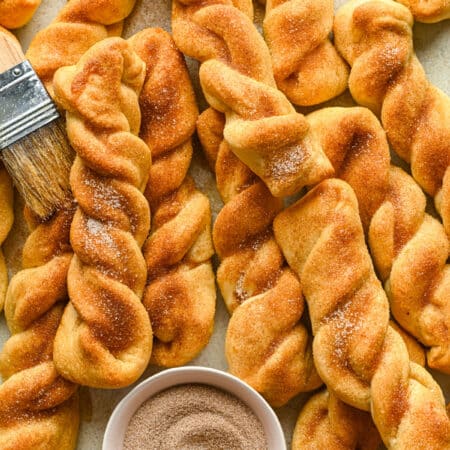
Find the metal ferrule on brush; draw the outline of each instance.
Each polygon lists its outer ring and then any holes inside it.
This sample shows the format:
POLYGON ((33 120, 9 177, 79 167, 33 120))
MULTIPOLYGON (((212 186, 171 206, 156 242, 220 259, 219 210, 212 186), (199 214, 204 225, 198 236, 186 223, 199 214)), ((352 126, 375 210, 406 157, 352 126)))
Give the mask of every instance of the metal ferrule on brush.
POLYGON ((0 75, 0 150, 4 149, 24 137, 55 120, 60 116, 54 103, 28 61, 23 61, 0 75))

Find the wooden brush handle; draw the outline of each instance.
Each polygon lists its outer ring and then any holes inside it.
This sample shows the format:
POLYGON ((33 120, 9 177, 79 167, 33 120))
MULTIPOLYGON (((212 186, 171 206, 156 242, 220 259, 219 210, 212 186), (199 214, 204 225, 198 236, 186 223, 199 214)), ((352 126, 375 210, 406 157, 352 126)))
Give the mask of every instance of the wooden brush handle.
POLYGON ((19 42, 13 34, 1 29, 0 26, 0 73, 4 72, 25 60, 25 57, 19 42))

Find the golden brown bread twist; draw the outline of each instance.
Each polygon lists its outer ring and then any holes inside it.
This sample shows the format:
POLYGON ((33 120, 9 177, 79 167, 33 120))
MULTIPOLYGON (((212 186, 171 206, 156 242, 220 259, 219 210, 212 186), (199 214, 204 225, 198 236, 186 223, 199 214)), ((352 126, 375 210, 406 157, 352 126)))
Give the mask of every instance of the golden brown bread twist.
POLYGON ((30 21, 36 10, 39 6, 42 0, 2 0, 0 3, 0 25, 10 29, 20 28, 30 21))
POLYGON ((264 30, 264 36, 270 50, 272 58, 274 75, 278 88, 285 93, 291 102, 298 105, 305 106, 318 104, 333 98, 345 91, 347 84, 349 71, 346 64, 330 40, 329 36, 332 29, 334 16, 334 0, 267 0, 266 5, 266 13, 263 24, 264 30))
POLYGON ((398 322, 428 348, 427 361, 430 367, 450 374, 450 265, 446 263, 449 252, 449 243, 441 223, 425 213, 426 201, 424 194, 411 177, 400 169, 392 167, 390 171, 389 191, 387 197, 388 201, 381 206, 372 220, 369 231, 370 248, 379 273, 385 284, 385 288, 391 303, 391 311, 398 322))
POLYGON ((387 298, 376 276, 364 240, 364 234, 359 215, 357 199, 351 187, 342 180, 332 179, 322 182, 296 203, 278 215, 274 222, 275 235, 289 264, 299 276, 308 305, 314 335, 313 348, 314 361, 320 376, 337 397, 349 405, 370 412, 386 446, 394 449, 415 448, 441 449, 450 447, 450 421, 446 414, 444 398, 438 385, 424 368, 410 361, 406 346, 400 336, 389 324, 389 306, 387 298))
POLYGON ((207 0, 203 1, 195 0, 172 0, 172 27, 173 37, 175 42, 182 52, 202 62, 209 59, 215 58, 219 55, 226 57, 227 51, 223 44, 222 39, 196 19, 196 12, 205 7, 217 4, 222 4, 239 10, 251 20, 253 20, 253 7, 252 0, 221 0, 218 2, 215 0, 207 0))
POLYGON ((427 23, 435 23, 450 18, 450 0, 396 0, 409 8, 417 21, 427 23))
POLYGON ((0 162, 0 312, 2 311, 8 285, 8 273, 6 263, 1 248, 1 246, 7 237, 14 221, 13 206, 13 189, 11 180, 7 172, 0 162))
POLYGON ((337 12, 334 29, 336 46, 352 67, 349 82, 350 91, 357 102, 380 114, 384 129, 393 148, 400 157, 411 164, 411 170, 414 178, 428 194, 434 197, 436 207, 442 217, 447 234, 450 234, 450 98, 428 82, 423 69, 413 51, 412 30, 413 18, 408 9, 402 5, 391 0, 351 0, 337 12))
POLYGON ((303 407, 296 423, 292 439, 291 450, 316 450, 320 449, 341 450, 377 450, 381 442, 379 434, 371 418, 370 414, 352 407, 343 402, 331 392, 326 389, 312 396, 303 407))
POLYGON ((226 115, 224 137, 232 151, 255 173, 262 178, 274 196, 284 196, 300 190, 303 186, 318 182, 332 173, 332 168, 318 145, 311 137, 305 117, 297 112, 284 95, 276 89, 268 48, 249 17, 231 4, 217 5, 201 1, 182 1, 174 0, 172 15, 172 27, 176 44, 184 53, 201 61, 200 76, 203 91, 209 104, 226 115), (193 30, 197 31, 194 36, 188 34, 193 30))
POLYGON ((428 348, 428 366, 450 374, 450 267, 446 262, 449 251, 448 240, 442 224, 425 212, 426 204, 425 196, 413 179, 401 169, 390 165, 389 147, 383 129, 375 117, 368 109, 360 108, 327 108, 310 114, 307 118, 335 170, 335 176, 343 179, 351 185, 357 197, 363 226, 368 235, 371 252, 375 266, 385 285, 393 315, 400 324, 428 348))
MULTIPOLYGON (((292 440, 292 450, 315 450, 319 449, 346 450, 375 450, 379 448, 381 442, 381 438, 370 416, 367 412, 356 409, 344 403, 328 390, 324 389, 310 398, 302 408, 296 423, 292 440)), ((421 366, 425 365, 425 355, 424 350, 416 340, 391 320, 390 324, 401 336, 406 345, 410 359, 421 366)))
POLYGON ((95 387, 114 388, 128 385, 137 379, 146 367, 151 353, 151 328, 147 312, 141 302, 146 280, 147 272, 141 249, 149 231, 150 215, 148 204, 142 192, 147 182, 151 161, 150 151, 145 143, 137 137, 141 120, 138 99, 145 75, 145 65, 133 51, 128 43, 120 38, 109 38, 92 46, 75 66, 61 68, 55 73, 54 84, 57 101, 66 111, 68 137, 77 155, 71 173, 71 188, 78 205, 71 227, 71 243, 74 253, 67 278, 70 301, 64 312, 55 340, 54 357, 58 372, 72 381, 95 387))
POLYGON ((313 364, 309 336, 305 326, 299 322, 305 309, 299 281, 286 264, 272 233, 272 220, 282 207, 281 201, 273 197, 265 186, 231 151, 222 134, 224 123, 222 114, 210 109, 201 115, 198 124, 199 137, 214 168, 219 191, 225 203, 214 224, 213 233, 215 247, 221 261, 217 274, 217 280, 228 310, 232 314, 227 330, 225 348, 230 372, 244 380, 265 396, 272 405, 281 406, 298 393, 316 388, 321 384, 313 364))
POLYGON ((29 219, 29 224, 34 229, 26 241, 23 253, 23 269, 12 278, 8 291, 5 307, 6 320, 12 336, 6 343, 0 355, 0 373, 5 381, 0 387, 0 449, 27 449, 66 450, 75 448, 79 422, 78 399, 75 385, 65 380, 57 373, 53 361, 53 341, 67 299, 66 275, 72 256, 69 240, 69 230, 75 206, 71 205, 57 212, 49 221, 39 223, 29 219))
POLYGON ((131 13, 136 0, 69 0, 49 26, 37 33, 26 52, 26 56, 52 96, 53 96, 53 75, 61 67, 76 64, 81 57, 93 44, 110 36, 117 36, 121 35, 123 20, 131 13))
POLYGON ((209 199, 197 189, 187 173, 192 157, 192 136, 198 114, 195 97, 184 60, 168 33, 160 29, 147 29, 130 38, 130 42, 136 52, 147 65, 147 75, 140 97, 141 110, 143 115, 140 135, 152 151, 152 165, 145 193, 152 211, 152 229, 143 249, 148 271, 147 284, 142 302, 149 313, 153 331, 153 346, 151 362, 161 366, 176 366, 184 364, 193 358, 206 346, 213 331, 215 304, 215 276, 212 269, 211 258, 214 252, 211 235, 211 217, 209 199))

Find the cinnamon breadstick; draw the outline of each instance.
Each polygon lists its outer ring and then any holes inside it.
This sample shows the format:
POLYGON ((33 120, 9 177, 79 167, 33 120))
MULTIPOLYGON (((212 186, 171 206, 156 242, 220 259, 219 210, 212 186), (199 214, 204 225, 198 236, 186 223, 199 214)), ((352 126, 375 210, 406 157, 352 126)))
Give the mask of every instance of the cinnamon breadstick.
POLYGON ((450 0, 396 0, 409 8, 417 21, 427 23, 435 23, 450 18, 450 0))
POLYGON ((266 12, 263 24, 264 30, 264 36, 270 50, 272 58, 274 75, 278 88, 285 93, 289 100, 295 104, 303 106, 315 105, 332 99, 346 90, 349 71, 346 64, 335 48, 330 39, 334 16, 334 0, 267 0, 266 5, 266 12))
POLYGON ((263 183, 232 153, 223 137, 223 116, 210 108, 199 117, 198 130, 200 139, 214 168, 218 188, 225 205, 217 217, 213 230, 214 245, 221 261, 217 274, 217 280, 227 307, 231 315, 225 340, 226 355, 230 372, 244 380, 265 396, 272 405, 280 406, 299 393, 314 389, 321 384, 312 361, 310 339, 306 327, 300 322, 305 308, 299 280, 287 266, 273 235, 272 220, 282 207, 280 200, 273 197, 263 183))
POLYGON ((243 1, 214 6, 211 2, 173 1, 172 26, 175 42, 185 53, 203 62, 200 73, 203 90, 210 104, 218 110, 209 109, 199 118, 198 133, 216 175, 218 189, 225 204, 214 225, 213 240, 221 262, 217 275, 218 283, 228 309, 232 314, 226 336, 226 354, 230 371, 246 381, 265 396, 274 406, 282 405, 299 392, 316 388, 320 383, 312 362, 307 330, 300 321, 305 307, 298 278, 287 267, 272 233, 272 220, 282 207, 281 201, 273 196, 264 184, 252 171, 259 173, 278 196, 287 189, 296 190, 307 178, 322 177, 332 168, 311 138, 303 116, 297 114, 283 94, 275 89, 270 57, 267 47, 249 18, 252 5, 243 1), (247 113, 253 115, 249 121, 242 119, 247 113), (236 115, 232 108, 242 109, 236 115), (282 159, 289 153, 288 161, 282 159), (225 118, 219 111, 227 113, 225 118))
POLYGON ((334 168, 336 176, 348 182, 357 196, 362 223, 367 234, 374 263, 379 275, 384 283, 393 315, 399 324, 421 342, 427 349, 428 366, 450 374, 450 267, 446 262, 449 251, 449 243, 444 229, 440 222, 426 213, 426 199, 420 188, 411 177, 398 167, 390 165, 389 147, 383 129, 374 115, 366 108, 326 108, 315 112, 306 117, 334 168))
MULTIPOLYGON (((375 450, 380 448, 381 438, 371 418, 370 414, 350 406, 340 400, 329 390, 325 389, 310 398, 302 408, 296 423, 292 440, 292 450, 313 450, 322 449, 345 450, 375 450)), ((425 363, 424 350, 417 341, 394 322, 390 320, 390 325, 400 334, 407 347, 410 359, 423 367, 425 363)))
POLYGON ((41 3, 41 0, 2 0, 0 3, 0 26, 10 29, 20 28, 30 21, 36 10, 41 3))
POLYGON ((381 120, 393 149, 401 158, 410 163, 413 177, 428 194, 434 197, 436 207, 442 218, 447 234, 450 235, 450 98, 429 82, 413 50, 412 30, 413 18, 409 10, 402 5, 391 0, 351 0, 337 11, 334 28, 335 42, 338 49, 352 67, 349 82, 349 88, 355 100, 360 104, 368 107, 381 116, 381 120))
POLYGON ((291 446, 291 450, 313 450, 322 449, 345 450, 377 450, 381 444, 381 439, 369 413, 349 406, 327 389, 325 389, 311 397, 303 407, 296 423, 291 446))
POLYGON ((67 205, 46 222, 38 222, 29 214, 28 221, 33 231, 27 239, 23 252, 23 269, 12 278, 8 291, 5 306, 6 321, 12 335, 6 343, 0 355, 0 372, 4 381, 0 386, 0 448, 5 449, 45 448, 47 450, 68 450, 75 449, 78 431, 79 418, 77 386, 61 377, 56 370, 53 360, 53 342, 65 305, 68 300, 66 278, 72 255, 69 239, 69 231, 75 205, 67 205))
POLYGON ((152 164, 145 193, 152 211, 152 225, 149 236, 143 248, 148 271, 147 282, 143 302, 149 314, 153 330, 153 347, 151 362, 161 366, 176 366, 184 364, 192 359, 206 346, 213 331, 216 291, 211 259, 214 252, 211 235, 211 216, 209 199, 197 189, 187 173, 192 157, 192 139, 198 114, 195 97, 184 60, 168 33, 160 29, 145 29, 130 39, 131 46, 147 65, 147 74, 139 100, 143 115, 140 136, 152 150, 152 164))
POLYGON ((26 53, 27 58, 51 95, 53 96, 53 76, 60 67, 76 64, 81 57, 93 44, 110 36, 119 36, 122 31, 123 20, 130 14, 135 4, 135 0, 69 0, 49 26, 38 32, 32 41, 26 53))
POLYGON ((71 173, 71 188, 78 205, 71 227, 71 243, 74 253, 67 278, 70 301, 66 308, 55 338, 54 357, 57 369, 64 377, 80 384, 104 388, 116 388, 128 385, 137 379, 147 366, 151 351, 151 328, 147 312, 141 302, 147 275, 146 265, 140 249, 148 234, 150 222, 149 206, 142 192, 146 185, 151 163, 150 151, 145 143, 137 137, 141 120, 138 99, 145 75, 145 66, 126 41, 119 38, 108 38, 92 46, 76 65, 59 69, 54 78, 56 99, 66 112, 68 138, 77 154, 71 173))
POLYGON ((389 448, 409 448, 413 444, 415 448, 441 449, 450 447, 450 421, 446 413, 444 397, 439 386, 425 369, 410 361, 406 346, 400 336, 389 324, 389 305, 385 294, 375 274, 364 240, 364 235, 355 194, 348 184, 339 179, 330 179, 322 182, 295 204, 278 215, 274 222, 275 235, 289 264, 299 276, 308 305, 314 334, 313 351, 316 367, 323 380, 339 399, 352 406, 370 412, 385 445, 389 448))
POLYGON ((305 186, 319 181, 332 173, 331 167, 319 146, 312 138, 305 118, 297 112, 284 95, 276 89, 269 52, 267 46, 248 16, 230 3, 219 5, 214 2, 174 0, 172 14, 172 27, 176 44, 184 53, 201 61, 200 78, 203 91, 209 104, 218 111, 226 113, 224 136, 231 150, 256 174, 267 184, 272 195, 278 197, 292 194, 305 186))

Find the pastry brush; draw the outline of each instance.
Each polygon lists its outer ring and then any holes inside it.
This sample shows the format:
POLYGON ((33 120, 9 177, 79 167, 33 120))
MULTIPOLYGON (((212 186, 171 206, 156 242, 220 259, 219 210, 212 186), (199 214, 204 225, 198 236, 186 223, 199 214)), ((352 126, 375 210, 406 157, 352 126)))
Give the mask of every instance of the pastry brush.
POLYGON ((24 199, 27 206, 42 218, 48 217, 62 204, 70 191, 69 176, 74 154, 67 140, 64 123, 54 103, 29 62, 25 58, 19 43, 12 34, 0 31, 0 156, 17 189, 24 199))

